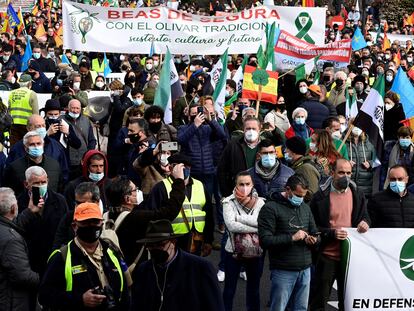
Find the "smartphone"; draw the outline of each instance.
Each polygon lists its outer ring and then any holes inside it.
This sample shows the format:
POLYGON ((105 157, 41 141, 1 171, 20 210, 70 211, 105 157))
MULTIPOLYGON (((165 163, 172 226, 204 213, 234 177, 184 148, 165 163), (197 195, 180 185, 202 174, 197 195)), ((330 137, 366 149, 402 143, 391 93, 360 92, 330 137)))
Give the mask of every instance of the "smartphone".
POLYGON ((239 104, 238 107, 240 114, 246 107, 247 109, 247 105, 245 105, 239 104))
POLYGON ((176 142, 166 142, 161 144, 161 150, 164 151, 178 151, 178 143, 176 142))
POLYGON ((48 119, 48 123, 51 125, 55 124, 59 124, 60 126, 61 120, 62 119, 48 119))
POLYGON ((63 93, 67 93, 71 90, 69 90, 69 86, 62 86, 61 90, 62 90, 63 93))
POLYGON ((198 108, 197 106, 197 114, 201 114, 199 113, 204 114, 204 107, 199 106, 198 108))
POLYGON ((37 206, 39 203, 40 198, 40 194, 39 187, 32 187, 32 200, 34 205, 37 206))

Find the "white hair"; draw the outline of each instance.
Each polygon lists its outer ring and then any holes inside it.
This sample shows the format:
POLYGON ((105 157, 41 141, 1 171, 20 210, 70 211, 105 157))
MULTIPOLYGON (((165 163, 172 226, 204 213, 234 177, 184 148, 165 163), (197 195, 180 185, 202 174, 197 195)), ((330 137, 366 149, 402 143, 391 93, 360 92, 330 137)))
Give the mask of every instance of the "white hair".
POLYGON ((25 177, 26 181, 29 181, 33 174, 34 175, 38 177, 42 176, 47 174, 45 170, 42 167, 38 166, 30 166, 25 172, 25 177))
POLYGON ((24 146, 27 146, 27 142, 29 138, 34 137, 40 137, 40 138, 43 144, 44 142, 44 140, 43 139, 37 131, 30 131, 26 133, 23 138, 23 142, 24 146))
POLYGON ((12 206, 17 205, 17 200, 15 196, 14 192, 11 188, 5 187, 0 187, 0 215, 3 216, 7 214, 11 211, 12 206))
POLYGON ((339 71, 335 73, 335 79, 341 78, 340 79, 345 81, 347 78, 347 76, 345 72, 343 71, 339 71))
POLYGON ((308 113, 307 110, 301 107, 299 107, 295 109, 292 113, 292 119, 295 119, 296 116, 299 112, 303 112, 305 115, 305 121, 308 117, 308 113))
POLYGON ((253 111, 254 113, 256 112, 255 108, 251 107, 246 107, 242 112, 242 118, 244 118, 249 111, 253 111))

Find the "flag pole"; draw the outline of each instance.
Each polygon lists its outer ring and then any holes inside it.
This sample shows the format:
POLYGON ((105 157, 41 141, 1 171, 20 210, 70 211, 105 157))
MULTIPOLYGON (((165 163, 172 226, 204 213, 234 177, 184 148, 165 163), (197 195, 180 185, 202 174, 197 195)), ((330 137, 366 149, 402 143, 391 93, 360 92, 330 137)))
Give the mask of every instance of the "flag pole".
POLYGON ((353 123, 351 123, 346 134, 341 143, 338 149, 337 150, 339 154, 341 150, 346 142, 346 141, 351 133, 354 126, 353 123))
POLYGON ((260 105, 262 94, 262 86, 263 85, 259 84, 258 93, 258 98, 256 104, 256 108, 255 117, 258 118, 259 113, 260 105))

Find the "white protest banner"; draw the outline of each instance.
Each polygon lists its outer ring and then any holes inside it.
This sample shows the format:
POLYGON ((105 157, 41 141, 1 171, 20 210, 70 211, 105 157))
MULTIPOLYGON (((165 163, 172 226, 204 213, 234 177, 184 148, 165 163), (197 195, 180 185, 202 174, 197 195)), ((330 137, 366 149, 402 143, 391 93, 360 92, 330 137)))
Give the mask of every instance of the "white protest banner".
POLYGON ((352 52, 351 40, 343 40, 334 42, 324 45, 318 46, 299 39, 285 31, 281 31, 278 41, 274 49, 275 53, 275 58, 278 70, 287 71, 295 68, 306 61, 316 57, 316 56, 320 55, 318 64, 328 61, 334 63, 335 68, 341 68, 346 67, 349 63, 352 52))
MULTIPOLYGON (((390 41, 392 43, 396 40, 398 40, 401 46, 405 48, 406 46, 406 42, 408 41, 412 41, 413 44, 414 42, 414 35, 409 35, 395 34, 391 34, 387 33, 387 37, 390 41)), ((374 43, 375 41, 377 36, 377 32, 369 32, 373 41, 374 43)), ((382 39, 384 35, 382 32, 380 35, 382 39)))
POLYGON ((266 24, 275 22, 279 28, 287 31, 309 42, 319 45, 324 43, 325 8, 315 8, 264 6, 257 7, 224 16, 205 16, 195 15, 165 7, 143 8, 123 8, 103 7, 81 4, 69 1, 63 1, 64 43, 64 48, 82 51, 102 51, 118 53, 149 54, 153 42, 155 50, 159 53, 165 53, 167 45, 173 54, 221 55, 229 47, 228 54, 256 53, 263 38, 265 42, 265 32, 266 24))
POLYGON ((414 310, 414 229, 371 229, 362 235, 354 229, 348 229, 348 238, 344 243, 343 254, 346 258, 345 289, 345 310, 349 311, 358 310, 405 310, 403 311, 414 310))

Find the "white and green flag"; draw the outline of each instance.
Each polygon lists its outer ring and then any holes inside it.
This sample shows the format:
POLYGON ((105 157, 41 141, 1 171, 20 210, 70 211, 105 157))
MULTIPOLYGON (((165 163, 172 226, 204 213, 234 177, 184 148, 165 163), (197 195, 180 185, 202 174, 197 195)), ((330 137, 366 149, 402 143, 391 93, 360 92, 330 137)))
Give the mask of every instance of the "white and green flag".
POLYGON ((353 90, 353 92, 352 96, 349 94, 348 89, 347 87, 345 91, 346 93, 346 99, 345 116, 347 121, 356 117, 358 113, 357 100, 355 90, 353 90))
POLYGON ((360 109, 356 118, 353 124, 364 131, 368 136, 370 141, 375 147, 377 157, 381 158, 384 143, 383 139, 384 119, 384 104, 385 84, 384 75, 380 75, 376 80, 368 95, 360 109))
POLYGON ((358 233, 356 229, 347 229, 348 235, 347 240, 343 241, 342 254, 342 262, 344 269, 344 309, 348 311, 361 310, 367 311, 390 310, 409 311, 414 309, 414 229, 384 228, 369 229, 366 233, 358 233))
POLYGON ((156 90, 154 97, 154 105, 160 106, 164 111, 164 123, 168 124, 172 123, 172 103, 176 100, 183 95, 183 92, 177 71, 172 57, 168 48, 166 53, 164 62, 161 70, 159 84, 156 90))
POLYGON ((227 73, 228 49, 217 62, 214 66, 210 74, 210 81, 211 85, 214 90, 213 94, 214 106, 219 118, 225 120, 224 106, 225 104, 225 95, 226 87, 227 73))
POLYGON ((320 56, 317 56, 317 57, 307 60, 303 63, 298 66, 295 70, 296 80, 296 82, 302 79, 306 79, 306 77, 310 75, 313 70, 316 66, 318 59, 319 61, 320 56))

